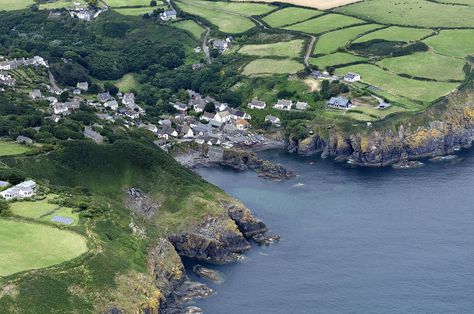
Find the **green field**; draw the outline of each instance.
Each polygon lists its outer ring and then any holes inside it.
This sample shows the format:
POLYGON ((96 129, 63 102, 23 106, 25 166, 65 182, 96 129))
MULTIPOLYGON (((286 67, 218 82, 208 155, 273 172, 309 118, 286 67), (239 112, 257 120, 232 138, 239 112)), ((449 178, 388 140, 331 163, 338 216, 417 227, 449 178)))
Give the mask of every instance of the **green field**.
POLYGON ((474 30, 443 30, 437 35, 429 38, 423 41, 430 46, 436 51, 441 54, 464 58, 469 55, 474 55, 474 30))
POLYGON ((315 65, 322 69, 332 66, 348 64, 363 61, 367 61, 368 59, 364 57, 356 56, 346 53, 337 52, 333 54, 323 56, 316 58, 311 58, 310 63, 315 65))
POLYGON ((466 77, 462 69, 466 63, 464 60, 456 58, 445 56, 430 52, 425 53, 417 53, 399 57, 387 58, 377 62, 378 65, 400 74, 407 74, 411 76, 418 77, 428 78, 440 81, 455 80, 462 80, 466 77))
POLYGON ((52 10, 57 9, 74 7, 74 3, 77 2, 84 4, 84 1, 82 0, 58 0, 58 1, 42 3, 39 7, 42 10, 52 10))
POLYGON ((56 209, 59 207, 57 204, 53 204, 49 203, 45 200, 43 201, 38 201, 34 202, 30 201, 18 201, 11 204, 11 210, 14 215, 30 218, 39 218, 44 215, 51 211, 56 209))
MULTIPOLYGON (((198 7, 206 8, 212 10, 217 11, 228 12, 240 15, 247 16, 254 16, 263 15, 275 9, 277 7, 266 4, 247 3, 241 2, 215 1, 189 0, 180 0, 180 3, 184 3, 198 7)), ((214 13, 218 16, 219 14, 214 13)))
POLYGON ((472 0, 434 0, 435 2, 442 3, 460 4, 471 5, 471 6, 474 5, 474 2, 473 4, 472 0))
POLYGON ((330 53, 335 52, 338 48, 343 47, 352 39, 353 39, 359 35, 381 27, 380 25, 372 24, 364 25, 347 28, 327 33, 320 36, 315 46, 314 53, 319 54, 326 54, 330 53))
MULTIPOLYGON (((105 0, 108 6, 113 7, 124 7, 143 6, 148 6, 150 5, 150 1, 146 0, 105 0)), ((162 4, 160 1, 157 1, 159 5, 162 4)))
POLYGON ((87 246, 85 238, 75 233, 58 229, 44 225, 7 220, 0 220, 0 246, 2 249, 0 255, 0 276, 5 276, 26 270, 42 268, 58 264, 74 258, 86 252, 87 246))
POLYGON ((346 27, 352 25, 357 24, 365 22, 355 18, 337 14, 328 14, 323 16, 300 23, 286 27, 284 29, 303 32, 306 33, 316 34, 323 33, 328 31, 346 27))
POLYGON ((192 20, 184 20, 171 24, 171 26, 184 30, 191 34, 194 39, 199 40, 200 40, 201 37, 205 30, 203 27, 196 22, 192 20))
POLYGON ((0 11, 6 11, 19 10, 24 9, 31 5, 35 3, 33 0, 0 0, 0 11))
POLYGON ((269 44, 249 45, 244 45, 238 52, 242 54, 258 56, 276 56, 294 58, 301 57, 304 45, 304 40, 293 40, 286 42, 281 42, 269 44))
POLYGON ((457 88, 458 83, 452 83, 425 81, 411 79, 402 77, 383 70, 374 65, 364 64, 359 64, 337 69, 336 72, 339 75, 343 75, 349 72, 354 72, 360 74, 363 82, 380 88, 391 94, 402 96, 407 98, 424 102, 431 102, 442 96, 446 95, 457 88))
POLYGON ((188 13, 199 16, 205 19, 217 27, 221 31, 225 33, 235 34, 244 32, 256 26, 251 20, 245 17, 237 15, 220 12, 201 6, 193 5, 189 3, 177 2, 177 6, 182 10, 188 13))
POLYGON ((262 19, 270 26, 275 28, 293 24, 302 21, 315 17, 322 14, 323 12, 317 10, 313 10, 295 7, 289 7, 277 11, 266 16, 262 19))
POLYGON ((243 74, 248 76, 253 75, 278 74, 286 74, 284 73, 292 74, 304 69, 303 64, 293 60, 286 60, 264 59, 258 59, 249 63, 243 70, 243 74))
POLYGON ((0 141, 0 157, 3 156, 18 155, 30 151, 30 149, 27 145, 20 144, 13 142, 8 142, 0 141))
MULTIPOLYGON (((74 226, 78 224, 80 217, 79 218, 79 213, 75 212, 72 208, 62 207, 61 208, 55 211, 55 212, 41 218, 41 220, 47 221, 51 221, 51 219, 55 216, 59 216, 73 219, 73 223, 68 226, 74 226)), ((55 224, 62 225, 62 224, 58 222, 54 222, 57 223, 55 224)))
POLYGON ((372 32, 361 37, 355 40, 354 43, 364 42, 376 39, 382 39, 388 41, 393 41, 410 42, 417 41, 433 33, 434 31, 429 29, 415 28, 403 27, 393 26, 387 28, 372 32))
POLYGON ((438 27, 474 27, 474 7, 435 3, 431 1, 425 0, 369 0, 342 7, 336 9, 336 11, 384 24, 391 24, 413 26, 418 26, 431 28, 438 27))
POLYGON ((128 73, 118 80, 114 81, 111 82, 118 87, 121 92, 129 92, 134 89, 138 88, 140 84, 139 83, 136 79, 133 73, 128 73))
POLYGON ((131 16, 141 16, 145 14, 153 12, 153 10, 157 8, 158 7, 140 7, 136 8, 118 8, 112 9, 116 12, 122 15, 131 16))

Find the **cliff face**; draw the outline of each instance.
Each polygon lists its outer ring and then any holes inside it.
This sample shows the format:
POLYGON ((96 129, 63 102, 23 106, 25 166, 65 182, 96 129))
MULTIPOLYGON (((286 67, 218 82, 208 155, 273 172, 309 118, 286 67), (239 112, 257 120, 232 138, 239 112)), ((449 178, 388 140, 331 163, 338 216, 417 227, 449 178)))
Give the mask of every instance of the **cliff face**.
POLYGON ((410 120, 400 123, 398 127, 384 130, 373 129, 367 134, 332 131, 327 138, 323 138, 317 134, 300 142, 292 141, 288 143, 288 150, 304 155, 321 153, 323 157, 330 157, 340 160, 350 161, 355 164, 366 166, 383 166, 414 159, 444 155, 452 153, 457 149, 470 147, 474 137, 474 106, 473 95, 467 93, 445 100, 449 104, 442 109, 433 107, 424 113, 426 121, 424 125, 416 128, 412 127, 410 120))

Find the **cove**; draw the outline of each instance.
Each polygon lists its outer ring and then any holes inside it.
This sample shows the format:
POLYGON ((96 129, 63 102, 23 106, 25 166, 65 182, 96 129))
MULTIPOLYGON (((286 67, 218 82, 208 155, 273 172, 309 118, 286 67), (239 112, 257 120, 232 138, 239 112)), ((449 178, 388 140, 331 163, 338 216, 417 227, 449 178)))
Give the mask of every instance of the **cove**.
MULTIPOLYGON (((220 168, 200 168, 198 174, 243 202, 269 226, 271 232, 282 236, 281 242, 269 247, 256 246, 246 254, 247 260, 237 264, 211 267, 222 272, 226 278, 223 284, 208 284, 218 292, 213 296, 195 303, 207 313, 213 314, 308 313, 472 313, 474 309, 472 294, 474 290, 474 152, 460 153, 461 160, 438 163, 426 162, 424 167, 410 170, 353 168, 315 157, 300 157, 280 151, 263 152, 261 157, 280 163, 299 175, 296 179, 280 182, 261 179, 252 172, 241 173, 220 168)), ((203 281, 191 273, 192 279, 203 281)))

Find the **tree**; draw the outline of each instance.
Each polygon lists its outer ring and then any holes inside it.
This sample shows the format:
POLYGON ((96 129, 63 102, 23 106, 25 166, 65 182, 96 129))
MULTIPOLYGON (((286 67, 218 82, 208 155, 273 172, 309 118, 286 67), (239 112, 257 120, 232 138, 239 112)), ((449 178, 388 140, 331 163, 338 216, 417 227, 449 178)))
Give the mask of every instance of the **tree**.
POLYGON ((92 83, 89 87, 88 91, 93 94, 96 94, 101 92, 102 91, 101 87, 97 84, 96 83, 92 83))
POLYGON ((87 0, 88 5, 95 8, 98 7, 98 0, 87 0))
POLYGON ((112 96, 116 96, 119 91, 118 87, 111 83, 107 82, 104 85, 104 89, 109 92, 112 96))
POLYGON ((205 109, 204 109, 205 111, 210 113, 215 112, 216 108, 215 104, 213 103, 215 102, 210 102, 205 105, 205 109))
POLYGON ((157 5, 157 1, 155 0, 151 0, 150 3, 151 8, 152 7, 156 7, 157 5))
POLYGON ((62 92, 60 96, 59 97, 59 101, 62 102, 66 102, 69 98, 69 91, 65 90, 67 91, 62 92))
POLYGON ((6 201, 2 199, 0 199, 0 216, 8 216, 10 213, 10 204, 6 201))

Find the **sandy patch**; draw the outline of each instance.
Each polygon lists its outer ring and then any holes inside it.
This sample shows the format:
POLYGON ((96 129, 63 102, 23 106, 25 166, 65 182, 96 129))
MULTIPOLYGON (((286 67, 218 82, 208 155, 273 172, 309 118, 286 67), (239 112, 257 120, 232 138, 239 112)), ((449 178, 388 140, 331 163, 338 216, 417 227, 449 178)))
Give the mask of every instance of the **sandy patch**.
POLYGON ((307 78, 309 79, 305 79, 304 82, 308 87, 310 92, 319 91, 320 89, 320 82, 312 78, 307 78))
POLYGON ((266 2, 270 3, 273 2, 279 2, 293 4, 295 5, 309 7, 323 10, 330 9, 341 6, 362 1, 363 0, 282 0, 278 1, 272 0, 240 0, 243 1, 266 2))

